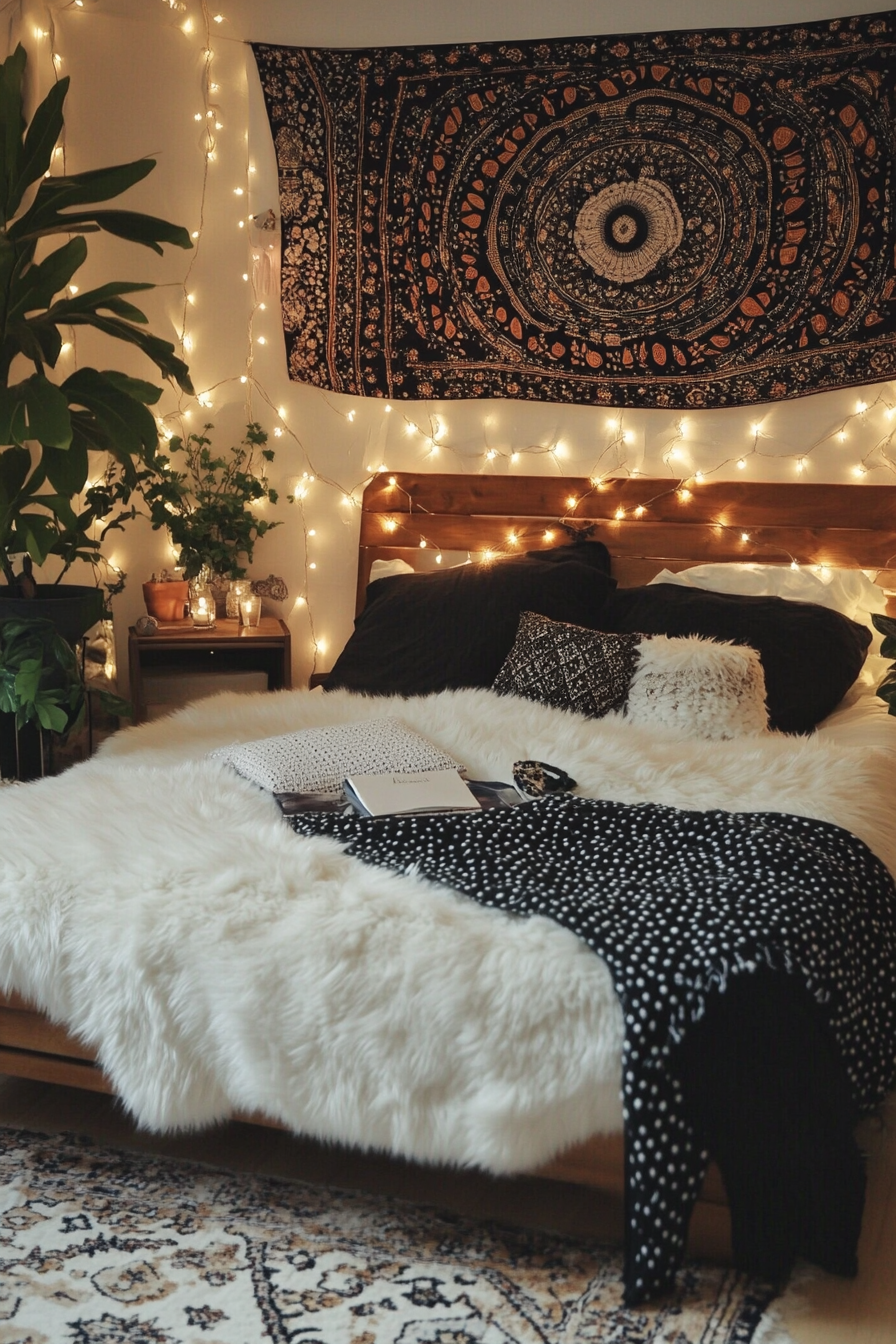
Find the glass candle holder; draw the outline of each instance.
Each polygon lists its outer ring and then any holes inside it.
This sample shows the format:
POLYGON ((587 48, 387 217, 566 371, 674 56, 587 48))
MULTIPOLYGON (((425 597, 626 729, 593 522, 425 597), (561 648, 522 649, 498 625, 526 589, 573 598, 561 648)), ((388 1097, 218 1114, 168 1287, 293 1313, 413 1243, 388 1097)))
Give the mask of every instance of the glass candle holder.
POLYGON ((261 600, 259 596, 251 594, 240 599, 239 608, 240 622, 242 626, 251 627, 256 627, 260 624, 261 606, 261 600))
POLYGON ((225 597, 225 614, 228 619, 239 619, 239 604, 241 599, 251 595, 251 579, 230 579, 228 590, 225 597))
POLYGON ((190 603, 190 612, 194 628, 214 628, 216 623, 215 616, 215 600, 214 595, 209 588, 199 588, 191 594, 190 603))

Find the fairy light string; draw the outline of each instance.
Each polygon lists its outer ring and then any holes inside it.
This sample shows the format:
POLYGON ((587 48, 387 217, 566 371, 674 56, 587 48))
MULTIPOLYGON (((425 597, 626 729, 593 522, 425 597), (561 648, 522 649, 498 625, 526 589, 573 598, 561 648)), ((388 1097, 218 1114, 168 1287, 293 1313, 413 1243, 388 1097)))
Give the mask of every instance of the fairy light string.
MULTIPOLYGON (((300 493, 288 492, 303 541, 301 590, 294 603, 306 619, 313 670, 327 645, 316 630, 310 596, 320 573, 316 547, 320 523, 360 514, 362 491, 374 476, 389 469, 390 443, 398 431, 403 439, 400 460, 416 451, 422 470, 453 468, 464 474, 526 472, 530 463, 547 459, 551 473, 564 478, 569 464, 591 463, 570 473, 590 479, 590 492, 567 499, 568 513, 557 520, 558 528, 581 525, 580 510, 588 493, 600 493, 610 478, 638 478, 643 472, 648 429, 658 423, 655 410, 640 420, 637 413, 596 408, 582 438, 591 435, 590 446, 558 431, 528 443, 501 442, 494 410, 484 413, 480 441, 472 450, 452 441, 448 417, 437 406, 417 402, 411 407, 377 399, 352 399, 348 406, 327 391, 303 386, 302 396, 317 399, 337 421, 352 426, 362 414, 372 435, 377 414, 384 415, 383 447, 366 458, 364 474, 349 484, 322 469, 292 422, 300 414, 278 404, 255 372, 256 352, 268 339, 260 324, 269 306, 278 313, 278 301, 259 294, 252 252, 252 209, 272 202, 252 202, 253 162, 224 115, 227 92, 216 73, 216 55, 222 43, 245 44, 228 31, 227 15, 203 1, 160 0, 156 9, 116 18, 178 25, 186 41, 196 43, 199 75, 196 105, 188 113, 199 157, 200 187, 191 251, 186 256, 176 342, 195 370, 196 341, 192 329, 193 315, 203 308, 201 248, 209 220, 210 175, 232 181, 234 211, 229 223, 245 235, 244 268, 233 279, 248 295, 243 367, 214 378, 191 399, 171 384, 171 409, 157 418, 161 437, 187 436, 200 416, 209 414, 222 394, 241 393, 247 422, 256 418, 255 405, 263 405, 270 418, 275 449, 288 445, 290 480, 305 480, 300 493)), ((808 479, 818 450, 835 447, 851 457, 850 476, 859 481, 881 473, 896 477, 896 387, 885 384, 805 447, 770 446, 762 424, 766 409, 744 411, 748 421, 743 450, 716 455, 694 433, 695 415, 677 414, 665 439, 654 450, 669 476, 669 490, 599 521, 609 523, 647 521, 661 500, 674 493, 685 508, 705 481, 722 473, 749 473, 754 462, 791 462, 795 480, 808 479), (873 422, 882 410, 885 427, 877 430, 873 422)), ((44 27, 33 30, 47 54, 53 77, 58 79, 65 57, 57 49, 52 7, 44 27)), ((545 541, 543 528, 517 531, 507 541, 508 553, 533 540, 545 541)), ((89 0, 66 0, 53 8, 91 14, 89 0)), ((421 530, 416 544, 442 558, 438 545, 421 530)), ((65 171, 64 134, 53 160, 65 171)), ((75 333, 63 353, 77 363, 75 333)), ((701 525, 740 534, 719 519, 701 525)), ((215 212, 214 227, 226 227, 228 221, 215 212)), ((416 509, 412 502, 402 517, 407 519, 416 509)))

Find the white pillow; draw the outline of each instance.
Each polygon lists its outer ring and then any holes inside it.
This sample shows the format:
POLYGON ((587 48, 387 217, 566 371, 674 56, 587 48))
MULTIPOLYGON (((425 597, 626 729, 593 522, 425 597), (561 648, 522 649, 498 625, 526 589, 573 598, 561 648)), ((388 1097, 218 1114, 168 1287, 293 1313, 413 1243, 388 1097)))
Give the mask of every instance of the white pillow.
MULTIPOLYGON (((837 611, 848 617, 873 629, 870 613, 886 611, 886 598, 882 589, 872 582, 863 570, 804 567, 795 570, 789 565, 775 565, 750 562, 734 562, 697 565, 676 573, 664 570, 649 583, 671 583, 723 593, 781 597, 790 600, 813 602, 837 611)), ((875 632, 879 644, 880 635, 875 632)))
POLYGON ((381 578, 404 574, 415 573, 413 566, 398 557, 390 560, 377 559, 372 562, 369 583, 381 578))
POLYGON ((464 769, 452 757, 392 716, 298 731, 217 749, 208 755, 230 764, 237 772, 261 787, 275 793, 311 793, 340 797, 345 776, 354 773, 415 772, 438 769, 464 769))
POLYGON ((726 740, 769 732, 764 673, 758 652, 746 646, 719 642, 700 636, 675 637, 642 636, 635 670, 629 689, 625 714, 635 724, 646 727, 659 727, 706 739, 726 740))

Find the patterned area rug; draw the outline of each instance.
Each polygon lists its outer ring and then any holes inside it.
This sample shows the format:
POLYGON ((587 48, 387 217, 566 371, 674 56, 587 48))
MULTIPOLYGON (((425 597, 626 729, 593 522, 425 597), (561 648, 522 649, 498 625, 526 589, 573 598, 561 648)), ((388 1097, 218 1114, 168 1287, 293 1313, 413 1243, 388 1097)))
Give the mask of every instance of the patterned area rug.
POLYGON ((786 1344, 768 1311, 772 1291, 723 1269, 689 1263, 674 1300, 633 1312, 621 1306, 621 1253, 593 1242, 482 1224, 437 1210, 390 1199, 238 1174, 136 1153, 101 1149, 81 1137, 0 1130, 0 1344, 252 1344, 264 1340, 318 1344, 567 1344, 786 1344))

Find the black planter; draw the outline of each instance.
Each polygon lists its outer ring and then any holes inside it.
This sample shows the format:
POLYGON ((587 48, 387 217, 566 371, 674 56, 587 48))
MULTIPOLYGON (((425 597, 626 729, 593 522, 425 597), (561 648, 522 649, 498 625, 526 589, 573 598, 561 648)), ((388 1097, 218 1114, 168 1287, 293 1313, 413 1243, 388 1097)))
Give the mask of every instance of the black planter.
POLYGON ((69 643, 76 645, 84 633, 102 617, 104 604, 102 590, 91 586, 67 584, 38 584, 36 598, 6 597, 0 585, 0 621, 11 617, 48 619, 69 643))
MULTIPOLYGON (((92 586, 63 584, 57 585, 39 584, 35 598, 7 597, 0 585, 0 621, 13 617, 46 619, 51 621, 60 635, 75 647, 86 631, 102 617, 104 606, 102 590, 92 586)), ((30 780, 52 772, 52 754, 53 734, 41 732, 35 724, 29 724, 17 732, 15 726, 15 715, 3 712, 0 716, 0 777, 30 780)))

